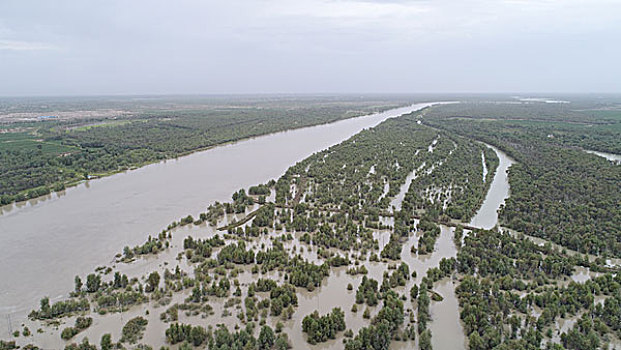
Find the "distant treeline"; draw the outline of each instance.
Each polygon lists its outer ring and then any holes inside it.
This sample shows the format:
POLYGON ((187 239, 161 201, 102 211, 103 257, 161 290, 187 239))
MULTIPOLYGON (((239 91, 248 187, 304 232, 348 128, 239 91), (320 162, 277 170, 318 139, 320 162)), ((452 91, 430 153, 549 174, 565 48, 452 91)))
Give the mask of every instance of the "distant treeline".
POLYGON ((116 120, 104 119, 97 121, 90 119, 86 125, 84 120, 20 123, 16 132, 0 133, 0 205, 36 197, 64 189, 68 185, 93 176, 101 176, 165 159, 177 157, 198 150, 228 142, 285 130, 321 124, 409 104, 397 98, 357 101, 340 99, 268 101, 261 104, 253 103, 229 106, 218 104, 206 109, 159 110, 116 120))

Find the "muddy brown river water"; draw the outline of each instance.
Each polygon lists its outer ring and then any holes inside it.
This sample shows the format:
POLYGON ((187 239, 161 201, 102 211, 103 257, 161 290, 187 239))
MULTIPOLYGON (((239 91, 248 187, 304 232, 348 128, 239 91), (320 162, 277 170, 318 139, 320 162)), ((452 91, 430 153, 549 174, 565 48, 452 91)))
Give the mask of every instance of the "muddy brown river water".
MULTIPOLYGON (((196 214, 215 200, 226 201, 235 190, 279 177, 289 166, 311 154, 343 140, 364 128, 373 126, 386 119, 425 107, 430 104, 418 104, 409 107, 321 126, 270 135, 197 153, 177 160, 164 162, 89 183, 67 190, 64 196, 53 196, 39 203, 22 204, 4 209, 0 218, 0 263, 2 267, 0 285, 0 338, 7 338, 8 320, 4 315, 11 315, 12 330, 18 329, 28 311, 36 307, 40 298, 48 294, 53 300, 63 298, 73 287, 73 276, 89 273, 98 265, 112 266, 111 258, 126 245, 132 246, 143 242, 148 234, 155 234, 172 221, 191 213, 196 214)), ((301 329, 302 318, 316 310, 322 315, 330 312, 333 307, 341 307, 345 313, 347 328, 356 332, 369 322, 361 317, 366 306, 359 307, 357 314, 350 311, 355 301, 355 289, 363 275, 352 276, 346 273, 347 267, 333 268, 321 287, 311 292, 298 289, 298 305, 291 319, 283 322, 294 349, 342 349, 342 337, 316 346, 307 343, 301 329), (353 291, 346 291, 349 283, 355 286, 353 291)), ((464 349, 468 347, 459 317, 458 302, 454 292, 458 281, 451 277, 438 281, 434 288, 445 300, 430 304, 432 340, 434 349, 464 349)), ((123 323, 140 314, 150 322, 142 342, 156 348, 165 343, 164 331, 169 326, 159 321, 159 314, 167 309, 150 302, 133 308, 123 314, 91 315, 94 319, 93 325, 75 338, 79 340, 85 336, 97 343, 102 333, 111 333, 118 340, 123 323)), ((115 269, 132 277, 139 277, 150 271, 161 271, 178 266, 188 272, 193 271, 185 259, 175 260, 185 236, 208 237, 216 233, 215 228, 206 225, 190 226, 174 229, 172 247, 155 257, 141 258, 130 264, 116 264, 115 269)), ((415 233, 404 245, 400 258, 418 275, 396 290, 407 295, 413 284, 419 284, 429 268, 437 266, 442 258, 456 257, 457 252, 453 239, 453 228, 442 226, 440 235, 432 253, 424 255, 409 252, 412 245, 416 245, 419 237, 415 233)), ((497 224, 497 211, 509 194, 507 170, 513 161, 496 148, 500 163, 482 206, 471 222, 472 227, 491 228, 497 224)), ((223 323, 230 327, 238 323, 236 307, 230 308, 231 316, 222 317, 224 299, 210 301, 215 313, 206 319, 180 313, 179 322, 209 325, 223 323)), ((36 333, 38 324, 26 321, 34 335, 29 341, 46 348, 62 348, 66 343, 59 338, 59 330, 47 329, 41 334, 36 333)), ((300 241, 297 233, 293 240, 284 244, 287 249, 303 250, 302 256, 311 261, 321 261, 316 252, 300 241)), ((361 261, 369 269, 368 277, 381 281, 389 263, 361 261)), ((391 204, 398 208, 415 173, 412 173, 391 204)), ((411 349, 417 347, 417 341, 394 341, 391 349, 411 349)), ((237 277, 243 286, 259 277, 245 270, 237 277)), ((378 231, 374 234, 381 246, 388 242, 390 231, 378 231)), ((190 291, 174 294, 172 303, 182 303, 190 291)), ((262 237, 252 245, 272 244, 268 237, 262 237)), ((370 309, 372 318, 381 309, 379 305, 370 309)), ((409 300, 404 303, 407 313, 414 308, 409 300)), ((273 328, 279 319, 269 318, 268 322, 273 328)), ((74 317, 63 320, 67 326, 74 322, 74 317)), ((272 272, 269 277, 278 278, 278 272, 272 272)), ((393 218, 382 218, 387 223, 393 218)))
POLYGON ((434 103, 421 103, 367 116, 349 119, 329 124, 277 133, 235 143, 192 154, 188 156, 151 165, 135 170, 88 182, 65 191, 60 195, 53 194, 45 198, 0 208, 0 338, 5 337, 8 329, 8 316, 12 319, 13 327, 19 325, 19 319, 38 305, 38 299, 48 295, 52 301, 62 299, 73 287, 73 276, 91 273, 96 266, 108 265, 114 255, 127 245, 132 246, 142 243, 149 234, 156 234, 169 223, 189 213, 195 214, 204 210, 209 203, 228 200, 234 191, 279 177, 288 167, 310 155, 342 141, 366 128, 372 127, 387 119, 422 109, 434 103))

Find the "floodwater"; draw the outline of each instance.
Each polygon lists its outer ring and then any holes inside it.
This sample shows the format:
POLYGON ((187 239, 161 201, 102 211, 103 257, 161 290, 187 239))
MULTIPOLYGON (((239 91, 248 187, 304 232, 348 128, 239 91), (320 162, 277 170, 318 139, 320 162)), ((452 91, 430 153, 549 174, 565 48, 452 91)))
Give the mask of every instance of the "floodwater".
POLYGON ((600 151, 585 150, 585 152, 599 156, 604 158, 617 164, 621 164, 621 155, 611 153, 599 152, 600 151))
MULTIPOLYGON (((458 301, 454 291, 458 283, 449 278, 445 278, 435 284, 434 291, 438 292, 444 299, 442 302, 431 301, 430 309, 432 321, 429 325, 432 335, 432 344, 434 349, 467 349, 467 341, 459 315, 458 301)), ((495 151, 500 161, 494 177, 481 207, 471 221, 471 226, 487 229, 492 228, 498 224, 498 210, 509 195, 509 187, 507 169, 515 162, 503 152, 494 147, 487 145, 495 151)), ((450 244, 455 250, 452 238, 450 244)), ((442 241, 443 234, 438 241, 442 241)))
MULTIPOLYGON (((409 174, 407 176, 403 185, 401 185, 399 193, 396 195, 390 203, 390 208, 393 208, 393 213, 401 210, 403 200, 404 200, 405 196, 408 191, 413 180, 417 179, 417 173, 423 169, 426 164, 424 161, 419 167, 409 174)), ((417 152, 416 154, 418 154, 418 150, 417 152)))
POLYGON ((459 304, 455 293, 455 289, 459 282, 455 281, 450 278, 445 278, 435 283, 434 290, 445 298, 442 302, 431 301, 430 309, 432 321, 429 325, 432 335, 432 345, 434 349, 466 349, 466 338, 459 314, 459 304))
POLYGON ((73 276, 91 273, 95 267, 112 261, 114 256, 126 245, 133 246, 144 242, 148 235, 155 235, 171 222, 191 213, 196 214, 215 201, 227 201, 234 191, 279 177, 292 164, 314 153, 341 142, 365 128, 373 127, 384 120, 427 107, 434 103, 421 103, 367 116, 349 119, 330 124, 288 131, 255 138, 195 153, 185 157, 146 166, 139 169, 88 182, 66 190, 62 195, 51 195, 44 199, 0 208, 0 338, 7 332, 7 315, 11 314, 15 320, 37 306, 40 298, 49 295, 52 301, 60 299, 73 288, 73 276))
POLYGON ((503 152, 496 148, 490 145, 486 145, 495 151, 499 159, 499 164, 487 194, 481 207, 474 217, 472 219, 470 223, 471 226, 484 229, 490 229, 498 224, 498 211, 505 201, 509 196, 508 168, 515 162, 503 152))
MULTIPOLYGON (((283 173, 289 165, 312 153, 344 139, 361 129, 403 112, 393 112, 367 118, 366 122, 343 128, 340 123, 271 135, 218 148, 92 182, 90 188, 83 186, 68 190, 66 196, 12 210, 0 217, 0 252, 9 243, 19 251, 12 258, 21 257, 20 275, 7 272, 17 268, 17 262, 9 268, 3 267, 2 307, 13 314, 13 331, 24 319, 23 314, 36 306, 43 290, 58 298, 73 288, 73 275, 89 273, 103 262, 110 261, 123 246, 143 243, 148 233, 155 234, 169 223, 216 200, 225 201, 236 189, 266 181, 283 173), (9 224, 18 235, 4 235, 9 224), (39 259, 23 259, 37 254, 44 254, 39 259), (46 222, 37 223, 38 215, 46 222), (330 128, 337 126, 338 132, 330 128)), ((341 337, 319 345, 309 345, 300 329, 303 317, 316 310, 323 315, 340 306, 345 313, 347 328, 356 332, 369 323, 361 317, 367 306, 359 304, 357 314, 351 311, 362 275, 353 276, 346 273, 347 267, 331 268, 330 276, 324 279, 321 287, 311 292, 298 288, 298 305, 291 320, 282 321, 295 349, 342 349, 341 337), (349 283, 355 287, 353 291, 346 290, 349 283)), ((467 343, 459 317, 458 302, 454 290, 458 282, 451 277, 434 284, 434 290, 445 299, 440 302, 432 301, 430 306, 432 342, 435 349, 466 349, 467 343)), ((93 325, 74 339, 78 340, 87 335, 95 343, 103 333, 111 333, 116 340, 125 321, 142 314, 149 322, 142 342, 157 347, 165 342, 164 330, 169 326, 159 321, 159 314, 174 303, 182 303, 189 291, 173 294, 171 305, 158 307, 156 302, 145 303, 121 314, 89 315, 94 318, 93 325)), ((214 228, 204 224, 199 226, 190 225, 174 229, 171 248, 160 253, 157 257, 141 258, 130 264, 115 264, 115 269, 132 277, 144 276, 148 271, 180 268, 192 275, 192 269, 186 259, 176 260, 177 253, 181 251, 183 239, 188 235, 198 238, 210 237, 216 233, 214 228)), ((396 287, 397 292, 407 295, 414 284, 419 284, 429 268, 437 266, 442 258, 456 257, 457 251, 453 239, 453 228, 441 226, 441 231, 432 253, 423 255, 412 253, 410 248, 418 244, 419 234, 414 232, 403 246, 400 259, 418 274, 403 287, 396 287)), ((501 161, 486 198, 476 217, 492 216, 495 225, 499 206, 509 194, 506 170, 512 161, 495 149, 501 161)), ((206 325, 224 323, 231 329, 238 321, 236 307, 229 308, 230 316, 223 317, 225 298, 214 298, 209 301, 215 314, 204 319, 199 315, 179 315, 180 322, 206 325)), ((58 348, 65 344, 58 335, 59 331, 45 328, 43 335, 34 332, 32 340, 47 348, 58 348)), ((309 262, 322 263, 315 248, 300 242, 298 233, 293 240, 285 244, 286 249, 300 251, 309 262)), ((400 261, 370 262, 368 257, 361 261, 368 269, 368 277, 380 281, 389 264, 398 265, 400 261)), ((390 349, 411 349, 416 347, 417 341, 393 341, 390 349)), ((247 270, 237 277, 243 287, 258 278, 247 270)), ((379 231, 375 233, 381 247, 389 240, 389 231, 379 231)), ((415 312, 415 304, 408 300, 404 304, 407 325, 410 312, 415 312)), ((271 245, 269 237, 263 236, 249 246, 271 245)), ((0 318, 0 338, 5 337, 7 327, 0 318)), ((371 318, 381 310, 381 304, 370 308, 371 318)), ((271 272, 268 277, 283 280, 279 272, 271 272)), ((26 321, 32 331, 37 330, 37 323, 26 321)), ((279 318, 269 318, 268 323, 273 327, 279 318)), ((63 320, 67 326, 74 322, 74 317, 63 320)), ((2 256, 2 263, 12 261, 2 256)), ((241 300, 247 295, 244 287, 241 300)), ((401 207, 398 199, 394 204, 401 207)))

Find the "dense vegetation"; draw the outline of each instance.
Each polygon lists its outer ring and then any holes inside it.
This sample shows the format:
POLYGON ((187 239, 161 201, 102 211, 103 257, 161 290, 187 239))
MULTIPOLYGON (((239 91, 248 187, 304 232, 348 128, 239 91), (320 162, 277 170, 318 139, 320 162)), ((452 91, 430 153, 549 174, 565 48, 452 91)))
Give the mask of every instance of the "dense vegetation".
POLYGON ((320 208, 339 208, 350 213, 354 218, 361 214, 377 215, 380 211, 389 209, 391 198, 398 194, 408 175, 415 173, 415 178, 409 188, 412 209, 423 209, 440 206, 440 211, 454 218, 466 220, 472 216, 483 200, 489 182, 483 179, 482 154, 484 151, 491 176, 498 162, 493 152, 481 145, 459 137, 455 137, 416 123, 417 115, 412 114, 397 118, 390 119, 372 129, 361 132, 345 142, 310 157, 290 168, 284 176, 279 179, 276 185, 276 203, 296 203, 302 199, 304 203, 320 208), (290 184, 296 184, 296 196, 289 192, 290 184))
POLYGON ((145 329, 148 323, 147 319, 139 316, 129 320, 122 328, 122 333, 121 342, 127 342, 132 344, 135 343, 142 338, 145 329))
POLYGON ((393 336, 397 330, 404 322, 404 308, 403 303, 395 292, 391 290, 385 293, 383 301, 383 305, 377 316, 373 319, 370 326, 362 328, 354 338, 346 342, 345 347, 346 350, 360 350, 367 349, 388 350, 393 336))
POLYGON ((309 315, 305 316, 302 322, 302 329, 304 333, 307 333, 307 341, 311 344, 315 344, 319 342, 324 342, 330 339, 335 339, 337 333, 346 329, 344 314, 340 308, 334 308, 329 314, 322 316, 316 311, 309 315))
POLYGON ((443 129, 487 142, 502 149, 518 162, 511 167, 509 177, 511 196, 501 211, 500 220, 503 225, 527 234, 547 239, 581 252, 621 257, 621 192, 618 187, 621 182, 621 168, 602 158, 586 153, 574 147, 592 148, 591 139, 598 139, 601 144, 596 149, 616 152, 621 138, 621 112, 603 117, 596 113, 583 120, 570 114, 549 116, 543 114, 538 118, 531 118, 539 106, 529 106, 531 115, 522 115, 523 106, 510 104, 466 104, 439 107, 430 111, 425 122, 443 129), (493 114, 495 119, 488 119, 493 114))
POLYGON ((463 271, 466 275, 456 290, 462 310, 461 315, 469 341, 470 349, 508 348, 527 349, 540 348, 543 340, 552 338, 556 331, 555 320, 589 315, 588 320, 576 322, 575 328, 561 335, 562 345, 568 349, 596 349, 604 342, 609 341, 611 333, 618 333, 618 300, 621 293, 621 280, 618 274, 605 274, 582 283, 571 282, 565 286, 559 287, 551 278, 570 271, 563 271, 564 263, 571 269, 573 259, 549 247, 540 247, 525 239, 517 239, 497 231, 479 231, 467 237, 457 259, 457 269, 463 271), (595 303, 596 296, 605 298, 603 304, 595 303), (474 276, 474 270, 482 273, 474 276), (545 262, 552 256, 552 261, 545 262))
POLYGON ((68 340, 72 338, 77 334, 91 325, 93 319, 90 317, 77 317, 74 326, 65 328, 63 330, 61 333, 61 338, 64 340, 68 340))

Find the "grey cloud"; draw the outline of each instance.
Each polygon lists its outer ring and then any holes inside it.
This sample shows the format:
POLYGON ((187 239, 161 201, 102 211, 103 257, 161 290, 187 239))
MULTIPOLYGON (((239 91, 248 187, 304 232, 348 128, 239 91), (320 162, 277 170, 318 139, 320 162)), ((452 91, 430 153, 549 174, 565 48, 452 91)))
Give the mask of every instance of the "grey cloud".
POLYGON ((603 0, 529 1, 464 0, 395 1, 311 0, 202 1, 182 0, 173 2, 161 0, 62 1, 5 0, 0 3, 0 95, 59 94, 160 93, 351 92, 412 92, 553 91, 564 92, 619 91, 621 49, 616 43, 621 35, 621 3, 603 0))

